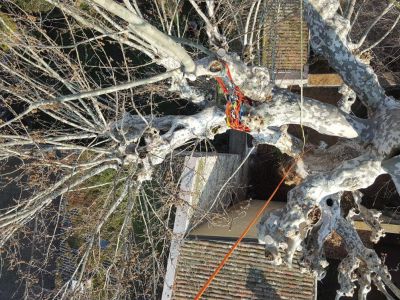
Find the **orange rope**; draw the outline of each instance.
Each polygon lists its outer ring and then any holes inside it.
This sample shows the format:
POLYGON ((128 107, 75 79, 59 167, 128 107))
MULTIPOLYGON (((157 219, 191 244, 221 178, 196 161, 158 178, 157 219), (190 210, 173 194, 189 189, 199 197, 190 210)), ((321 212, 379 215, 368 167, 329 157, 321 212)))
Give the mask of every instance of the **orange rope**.
POLYGON ((200 290, 195 297, 194 300, 199 300, 200 298, 207 289, 216 276, 221 270, 224 266, 234 251, 238 246, 243 239, 247 234, 252 226, 256 223, 258 218, 262 215, 265 210, 287 177, 291 170, 297 162, 298 158, 297 158, 285 173, 281 180, 273 192, 267 200, 265 204, 259 210, 256 215, 248 225, 238 239, 230 249, 213 273, 208 279, 200 290))

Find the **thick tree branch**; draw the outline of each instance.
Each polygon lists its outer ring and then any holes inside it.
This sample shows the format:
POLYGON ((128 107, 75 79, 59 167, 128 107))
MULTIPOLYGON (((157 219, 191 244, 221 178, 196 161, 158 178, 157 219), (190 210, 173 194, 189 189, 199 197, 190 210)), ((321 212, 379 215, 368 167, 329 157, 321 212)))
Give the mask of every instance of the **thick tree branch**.
POLYGON ((285 261, 290 264, 294 254, 304 238, 304 234, 312 225, 312 221, 309 217, 312 210, 319 207, 320 211, 334 209, 334 195, 343 191, 355 191, 361 188, 367 187, 375 181, 376 177, 384 172, 381 167, 379 159, 372 152, 350 160, 346 161, 331 171, 314 175, 306 178, 299 186, 297 186, 288 193, 288 204, 282 211, 267 213, 260 222, 259 229, 259 241, 266 244, 266 248, 274 255, 274 261, 279 264, 282 259, 279 253, 278 249, 286 249, 286 254, 285 261))
POLYGON ((107 11, 119 17, 129 23, 130 29, 144 40, 154 46, 161 52, 157 54, 165 58, 163 65, 168 59, 173 59, 184 67, 185 74, 194 74, 196 70, 196 66, 193 60, 181 46, 173 41, 170 37, 160 31, 146 21, 138 15, 130 11, 121 5, 117 4, 116 2, 104 0, 91 0, 107 11))
POLYGON ((375 110, 380 106, 384 104, 386 98, 384 90, 379 83, 376 75, 369 66, 360 61, 352 52, 347 37, 350 27, 349 22, 342 17, 336 12, 340 1, 332 0, 319 1, 313 0, 305 0, 305 18, 309 25, 311 36, 311 44, 314 50, 323 55, 328 61, 330 65, 340 74, 344 81, 350 88, 354 90, 361 99, 370 109, 375 110))
POLYGON ((300 124, 314 129, 320 133, 330 135, 348 138, 352 138, 361 137, 366 140, 370 134, 371 126, 370 122, 365 120, 359 119, 344 113, 335 106, 305 97, 303 99, 303 111, 301 115, 300 99, 300 95, 292 93, 282 89, 274 88, 272 92, 272 100, 249 109, 249 116, 244 119, 249 127, 256 131, 266 127, 279 127, 286 124, 300 124))

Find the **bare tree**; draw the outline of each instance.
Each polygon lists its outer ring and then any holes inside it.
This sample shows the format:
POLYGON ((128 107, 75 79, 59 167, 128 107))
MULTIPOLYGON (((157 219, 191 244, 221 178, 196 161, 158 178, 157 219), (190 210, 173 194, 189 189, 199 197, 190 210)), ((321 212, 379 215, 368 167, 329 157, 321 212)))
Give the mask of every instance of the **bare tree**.
MULTIPOLYGON (((54 292, 48 292, 48 297, 91 297, 101 295, 107 298, 124 298, 133 293, 138 297, 157 294, 163 270, 162 258, 165 253, 171 207, 178 201, 174 195, 174 179, 170 190, 165 188, 167 175, 159 171, 162 163, 170 160, 172 153, 188 148, 194 149, 199 141, 210 140, 227 129, 225 110, 217 105, 212 97, 214 88, 209 82, 216 77, 222 78, 232 96, 239 89, 253 104, 243 103, 241 124, 248 127, 255 143, 272 145, 297 160, 297 172, 303 181, 289 192, 287 205, 284 209, 266 214, 259 226, 259 239, 274 258, 274 262, 291 264, 294 252, 301 247, 305 248, 304 266, 321 280, 328 264, 323 253, 324 242, 334 231, 344 239, 348 255, 339 265, 340 296, 354 294, 354 273, 359 272, 359 298, 364 300, 373 281, 389 300, 393 298, 385 288, 400 298, 400 291, 391 282, 389 272, 375 251, 364 246, 352 223, 354 215, 359 214, 372 228, 372 241, 377 242, 383 234, 378 213, 363 207, 359 190, 372 184, 379 175, 389 173, 400 192, 400 103, 385 93, 363 53, 378 45, 379 41, 363 46, 367 35, 388 11, 399 16, 397 1, 391 1, 356 41, 350 31, 357 22, 356 1, 312 0, 300 2, 310 31, 312 49, 326 58, 346 84, 342 89, 343 97, 337 107, 284 90, 274 85, 269 68, 246 62, 237 54, 228 50, 234 42, 251 54, 257 43, 262 26, 259 16, 267 9, 268 1, 181 1, 92 0, 72 1, 45 0, 51 11, 32 14, 17 1, 4 0, 0 20, 1 45, 0 49, 1 93, 3 116, 0 139, 1 161, 8 165, 12 159, 18 159, 19 165, 10 181, 29 184, 29 194, 3 210, 0 216, 0 244, 4 249, 15 250, 17 233, 28 231, 42 234, 49 216, 73 220, 74 214, 42 214, 57 205, 77 200, 87 190, 101 188, 106 196, 79 202, 87 217, 79 229, 71 229, 70 235, 82 237, 71 276, 54 292), (312 128, 322 134, 338 137, 339 143, 326 149, 305 142, 287 132, 289 123, 312 128), (351 105, 357 97, 368 108, 368 119, 360 119, 351 114, 351 105), (346 191, 353 193, 355 206, 346 216, 341 209, 341 195, 346 191), (177 102, 181 113, 161 114, 162 101, 177 102), (164 190, 165 194, 153 197, 164 201, 152 201, 148 191, 164 190), (318 222, 312 215, 319 210, 318 222), (113 247, 102 245, 110 240, 113 247), (158 182, 163 189, 154 186, 158 182)), ((45 236, 62 235, 56 227, 45 236)))

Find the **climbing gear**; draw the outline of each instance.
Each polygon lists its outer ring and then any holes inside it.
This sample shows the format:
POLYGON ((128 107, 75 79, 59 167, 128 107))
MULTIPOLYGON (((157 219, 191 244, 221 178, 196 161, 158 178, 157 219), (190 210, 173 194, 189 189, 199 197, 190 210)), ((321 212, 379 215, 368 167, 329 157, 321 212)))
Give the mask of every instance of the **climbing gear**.
POLYGON ((227 78, 217 77, 215 78, 223 92, 225 96, 227 101, 225 109, 226 118, 226 122, 227 126, 231 128, 239 131, 250 132, 250 128, 243 124, 241 119, 243 115, 243 104, 251 104, 251 100, 245 97, 243 93, 238 86, 237 87, 234 83, 227 63, 225 63, 225 66, 227 78))

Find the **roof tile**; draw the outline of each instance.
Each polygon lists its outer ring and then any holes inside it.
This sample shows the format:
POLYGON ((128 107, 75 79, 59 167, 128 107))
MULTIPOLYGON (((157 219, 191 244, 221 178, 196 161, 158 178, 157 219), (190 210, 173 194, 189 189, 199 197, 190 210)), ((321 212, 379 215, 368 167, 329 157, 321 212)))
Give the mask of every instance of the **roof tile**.
MULTIPOLYGON (((272 265, 265 256, 264 246, 256 243, 241 243, 205 293, 202 299, 296 299, 303 300, 314 299, 315 281, 311 275, 301 273, 298 264, 299 253, 296 254, 292 268, 272 265)), ((202 240, 187 240, 182 248, 178 264, 175 282, 173 299, 190 299, 194 297, 231 247, 233 242, 202 240)))

